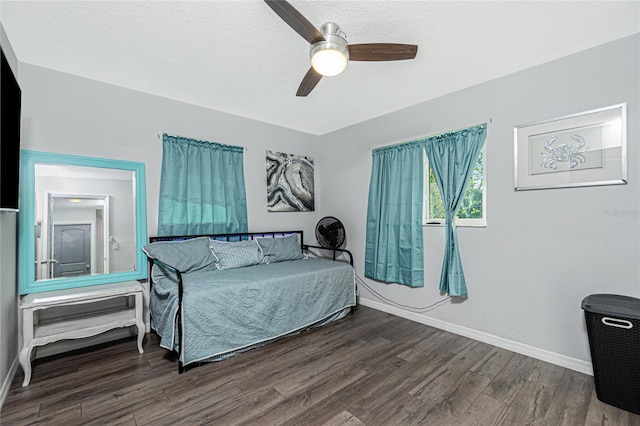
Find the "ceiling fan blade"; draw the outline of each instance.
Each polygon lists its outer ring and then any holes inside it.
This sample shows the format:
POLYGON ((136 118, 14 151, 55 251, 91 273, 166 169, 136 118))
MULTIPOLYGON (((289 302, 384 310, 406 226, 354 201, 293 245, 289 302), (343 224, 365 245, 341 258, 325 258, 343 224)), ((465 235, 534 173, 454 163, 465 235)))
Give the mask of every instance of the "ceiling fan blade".
POLYGON ((388 61, 414 59, 417 53, 418 45, 386 43, 371 43, 369 44, 348 44, 350 60, 357 61, 388 61))
POLYGON ((321 79, 322 75, 318 73, 311 67, 303 79, 297 91, 296 96, 303 97, 307 96, 315 87, 321 79))
POLYGON ((275 13, 279 16, 293 29, 311 44, 325 40, 324 36, 305 17, 288 2, 283 0, 265 0, 268 6, 272 8, 275 13))

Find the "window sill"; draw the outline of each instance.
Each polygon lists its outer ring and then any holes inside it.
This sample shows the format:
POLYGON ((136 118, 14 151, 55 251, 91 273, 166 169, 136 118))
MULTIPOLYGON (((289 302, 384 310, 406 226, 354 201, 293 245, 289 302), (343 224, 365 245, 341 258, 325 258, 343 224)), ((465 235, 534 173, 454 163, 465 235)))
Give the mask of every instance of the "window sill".
MULTIPOLYGON (((473 222, 462 222, 458 221, 456 224, 456 228, 466 228, 464 227, 473 228, 486 228, 487 226, 486 220, 478 220, 473 222)), ((430 221, 423 223, 423 227, 444 227, 446 221, 430 221)))

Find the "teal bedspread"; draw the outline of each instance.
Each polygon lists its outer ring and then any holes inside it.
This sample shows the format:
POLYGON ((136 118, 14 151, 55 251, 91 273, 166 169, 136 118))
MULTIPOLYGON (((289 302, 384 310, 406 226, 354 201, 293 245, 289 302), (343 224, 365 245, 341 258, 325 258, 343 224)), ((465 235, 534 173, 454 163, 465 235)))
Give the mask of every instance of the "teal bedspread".
MULTIPOLYGON (((315 258, 259 265, 227 270, 199 271, 183 274, 183 343, 180 358, 185 366, 193 362, 218 360, 287 335, 345 316, 355 304, 355 276, 353 268, 348 263, 315 258)), ((152 317, 151 326, 161 337, 161 346, 167 349, 177 350, 177 323, 176 316, 178 301, 176 280, 165 276, 152 285, 150 307, 152 317)))

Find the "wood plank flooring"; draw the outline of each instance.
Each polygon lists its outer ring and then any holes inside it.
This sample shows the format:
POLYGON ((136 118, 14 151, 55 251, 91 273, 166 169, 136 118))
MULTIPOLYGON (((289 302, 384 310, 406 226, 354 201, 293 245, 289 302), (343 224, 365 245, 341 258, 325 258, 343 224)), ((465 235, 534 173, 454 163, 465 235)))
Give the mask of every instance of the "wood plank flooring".
POLYGON ((137 354, 135 339, 127 339, 84 350, 34 361, 31 385, 23 389, 21 371, 15 376, 0 417, 2 425, 60 424, 163 425, 185 424, 248 425, 581 425, 640 426, 640 416, 602 403, 596 397, 592 377, 365 307, 358 307, 354 313, 339 322, 244 353, 227 360, 190 369, 182 375, 177 375, 177 365, 159 345, 157 335, 146 335, 144 355, 137 354))

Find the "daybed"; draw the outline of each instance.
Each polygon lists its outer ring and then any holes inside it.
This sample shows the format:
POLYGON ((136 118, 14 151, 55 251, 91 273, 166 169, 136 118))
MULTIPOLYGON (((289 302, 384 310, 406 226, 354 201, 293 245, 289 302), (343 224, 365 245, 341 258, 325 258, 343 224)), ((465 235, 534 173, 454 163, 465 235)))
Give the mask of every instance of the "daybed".
POLYGON ((345 262, 309 257, 302 250, 318 246, 302 246, 302 231, 278 233, 254 233, 189 237, 151 237, 150 244, 142 248, 152 262, 150 298, 151 327, 161 338, 160 346, 178 353, 180 374, 188 364, 209 361, 217 361, 281 338, 340 319, 347 315, 355 304, 355 275, 352 265, 345 262))

